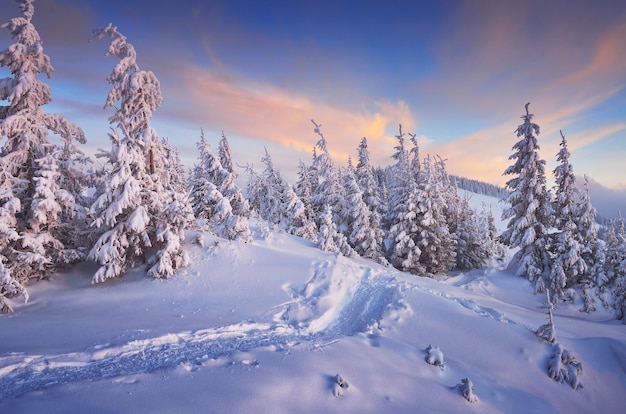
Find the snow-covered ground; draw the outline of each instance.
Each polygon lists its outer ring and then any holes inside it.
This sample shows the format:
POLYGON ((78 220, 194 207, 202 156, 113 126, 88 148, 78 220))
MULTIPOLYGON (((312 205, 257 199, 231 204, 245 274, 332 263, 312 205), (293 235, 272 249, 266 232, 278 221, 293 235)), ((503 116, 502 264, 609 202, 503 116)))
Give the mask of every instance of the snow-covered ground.
MULTIPOLYGON (((542 296, 533 295, 531 284, 494 265, 481 270, 455 275, 440 281, 416 277, 361 259, 320 252, 312 243, 283 233, 269 232, 253 222, 254 242, 247 244, 230 242, 205 233, 205 247, 188 244, 193 263, 170 280, 147 279, 144 269, 136 269, 120 279, 94 286, 90 284, 95 267, 86 264, 31 286, 29 304, 14 303, 15 313, 0 317, 0 413, 90 413, 255 412, 268 413, 373 412, 495 412, 518 413, 558 412, 621 413, 626 405, 626 327, 603 309, 590 315, 579 312, 580 302, 560 306, 555 312, 557 341, 583 364, 582 389, 574 390, 567 384, 553 381, 546 372, 553 346, 541 341, 533 332, 547 321, 542 296), (462 397, 460 384, 466 377, 472 381, 477 402, 471 403, 462 397), (443 360, 443 366, 428 364, 432 362, 443 360), (345 381, 339 386, 337 374, 345 381)), ((499 206, 489 197, 474 195, 471 204, 489 203, 499 218, 499 206)))

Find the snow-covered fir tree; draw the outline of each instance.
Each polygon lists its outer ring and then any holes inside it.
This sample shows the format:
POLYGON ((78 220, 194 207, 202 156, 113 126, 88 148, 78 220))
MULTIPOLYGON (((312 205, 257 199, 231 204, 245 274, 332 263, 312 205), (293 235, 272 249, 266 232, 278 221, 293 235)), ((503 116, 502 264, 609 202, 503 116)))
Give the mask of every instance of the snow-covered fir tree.
POLYGON ((178 150, 172 147, 168 139, 162 139, 162 144, 165 152, 166 164, 171 167, 162 173, 167 174, 166 179, 177 192, 186 193, 187 189, 187 182, 184 165, 182 163, 178 150))
POLYGON ((339 232, 333 220, 332 208, 330 206, 326 206, 323 213, 320 218, 321 224, 319 228, 317 239, 317 244, 320 249, 325 252, 337 252, 342 254, 347 257, 355 256, 356 252, 351 247, 343 234, 339 232))
POLYGON ((582 241, 582 245, 581 256, 586 264, 586 270, 581 277, 581 283, 582 287, 581 294, 584 304, 583 311, 590 312, 595 310, 595 300, 593 296, 593 290, 596 286, 601 292, 606 290, 608 282, 605 272, 604 264, 605 262, 605 251, 603 242, 598 238, 598 234, 596 220, 597 213, 590 200, 588 181, 588 177, 585 176, 584 190, 575 207, 575 213, 573 217, 582 241))
POLYGON ((405 135, 400 124, 398 136, 396 134, 397 144, 395 148, 395 152, 392 157, 396 162, 391 168, 388 202, 388 213, 385 221, 389 229, 387 236, 390 244, 387 254, 390 263, 398 269, 416 274, 424 274, 425 270, 420 262, 421 249, 417 246, 422 231, 419 225, 419 220, 417 208, 417 199, 420 195, 415 178, 410 169, 408 153, 405 147, 405 135))
MULTIPOLYGON (((230 240, 239 240, 245 242, 250 241, 250 232, 247 219, 248 209, 246 203, 246 216, 240 216, 232 206, 230 199, 224 195, 217 183, 223 184, 222 188, 232 189, 236 187, 224 184, 230 182, 229 177, 233 177, 221 165, 220 160, 212 153, 203 130, 201 136, 197 146, 199 152, 198 161, 191 172, 189 180, 189 190, 192 207, 195 217, 201 220, 204 229, 211 230, 217 234, 230 240)), ((237 189, 235 200, 243 200, 241 194, 237 189)))
POLYGON ((300 161, 299 164, 298 179, 295 185, 295 190, 294 190, 304 205, 306 218, 313 221, 315 216, 311 200, 313 191, 313 178, 310 167, 300 161))
POLYGON ((234 176, 235 180, 237 178, 237 174, 235 173, 234 168, 232 157, 232 152, 230 144, 228 140, 223 131, 222 130, 222 135, 218 145, 218 153, 220 162, 223 168, 234 176))
POLYGON ((617 319, 622 319, 626 318, 626 234, 624 220, 621 216, 616 220, 614 220, 609 230, 607 237, 605 269, 605 273, 607 277, 607 283, 610 288, 608 294, 603 300, 615 309, 615 315, 617 319))
POLYGON ((223 195, 228 198, 233 210, 233 213, 242 217, 249 217, 249 205, 242 192, 235 182, 237 175, 233 169, 233 164, 230 146, 226 137, 222 131, 222 136, 219 142, 218 149, 218 157, 215 162, 213 168, 209 169, 209 179, 213 182, 223 195))
POLYGON ((450 225, 452 234, 456 244, 455 257, 456 260, 455 269, 463 271, 480 268, 486 264, 488 260, 494 252, 495 248, 491 247, 495 242, 489 226, 489 222, 487 217, 484 231, 481 231, 481 224, 483 221, 469 205, 469 198, 466 196, 457 200, 457 207, 456 222, 450 225))
POLYGON ((92 278, 94 283, 119 276, 136 263, 145 262, 149 265, 148 274, 159 278, 171 276, 176 270, 188 264, 188 257, 182 246, 185 228, 193 218, 185 195, 178 192, 168 180, 167 170, 171 167, 168 163, 165 148, 150 124, 153 112, 161 105, 162 99, 159 82, 153 72, 141 70, 137 65, 135 49, 115 27, 110 24, 106 27, 93 31, 96 38, 108 37, 110 42, 106 55, 112 55, 120 59, 107 79, 112 87, 107 97, 105 108, 112 107, 116 111, 108 118, 112 126, 110 136, 112 147, 110 151, 101 151, 98 156, 106 159, 105 171, 96 191, 91 209, 93 224, 101 234, 88 255, 101 266, 92 278))
POLYGON ((0 67, 9 68, 10 76, 0 79, 0 101, 8 103, 0 106, 0 231, 0 262, 3 262, 0 281, 0 301, 16 292, 23 292, 22 287, 30 278, 43 278, 61 266, 83 257, 80 233, 85 220, 84 209, 81 205, 87 180, 79 165, 88 161, 78 148, 76 143, 85 143, 84 131, 61 115, 47 113, 41 108, 52 101, 51 88, 37 77, 43 74, 50 77, 53 70, 49 57, 43 52, 43 43, 32 21, 35 9, 33 0, 19 0, 21 16, 11 19, 0 27, 9 31, 14 43, 0 53, 0 67), (51 140, 50 133, 58 138, 58 142, 51 140))
POLYGON ((248 163, 245 167, 245 173, 248 177, 246 183, 246 198, 248 202, 251 215, 256 217, 260 217, 261 201, 265 196, 267 189, 263 180, 259 174, 254 170, 254 166, 248 163))
POLYGON ((550 291, 554 294, 553 302, 557 303, 563 297, 564 289, 578 283, 587 270, 587 265, 581 256, 584 241, 581 237, 574 219, 577 192, 575 185, 575 178, 572 166, 569 161, 570 155, 565 137, 561 131, 562 140, 560 144, 561 148, 556 159, 561 163, 553 170, 556 183, 556 191, 553 206, 555 220, 554 221, 557 232, 553 234, 552 249, 554 255, 549 279, 550 291))
POLYGON ((528 112, 529 103, 525 105, 526 114, 521 117, 525 121, 516 129, 516 135, 523 138, 513 146, 514 153, 508 159, 516 161, 504 171, 504 175, 510 175, 515 176, 506 182, 506 187, 510 192, 505 201, 511 206, 503 212, 503 220, 509 219, 506 229, 501 236, 503 243, 508 246, 520 248, 511 261, 510 266, 516 269, 516 274, 527 278, 534 283, 536 291, 542 291, 545 287, 542 276, 548 262, 547 251, 547 236, 551 223, 551 215, 550 196, 546 187, 545 166, 545 161, 539 158, 539 146, 536 140, 540 130, 538 125, 532 122, 533 115, 528 112))
POLYGON ((449 229, 445 214, 448 207, 444 197, 445 191, 440 177, 445 174, 430 162, 430 157, 426 157, 417 183, 415 210, 417 214, 419 233, 416 245, 421 251, 419 260, 428 276, 450 271, 454 266, 456 254, 456 243, 449 229))
POLYGON ((344 172, 343 177, 346 205, 343 211, 344 217, 344 221, 347 226, 346 237, 350 245, 360 256, 376 260, 380 260, 383 245, 379 245, 374 232, 371 226, 371 218, 372 214, 363 199, 363 194, 356 180, 354 169, 350 159, 348 165, 344 172))
POLYGON ((290 233, 312 240, 316 240, 316 235, 317 229, 314 222, 307 216, 305 206, 291 186, 274 166, 270 155, 266 148, 265 155, 262 160, 266 167, 262 175, 265 190, 260 201, 260 214, 262 218, 273 224, 277 225, 290 233))
POLYGON ((358 148, 358 162, 355 171, 355 177, 362 193, 362 197, 370 212, 370 227, 372 234, 372 245, 375 249, 374 255, 382 258, 384 254, 384 240, 385 234, 382 225, 382 216, 383 212, 381 194, 377 180, 374 174, 374 171, 370 163, 367 139, 363 137, 358 148))
POLYGON ((339 169, 334 166, 327 147, 327 142, 321 130, 321 125, 317 124, 314 120, 311 120, 314 126, 314 131, 319 137, 315 148, 312 168, 314 185, 311 202, 315 216, 315 221, 318 228, 321 227, 326 206, 330 206, 333 214, 333 221, 340 233, 344 233, 346 229, 345 223, 342 223, 342 217, 341 212, 345 204, 343 193, 343 187, 341 182, 339 169))

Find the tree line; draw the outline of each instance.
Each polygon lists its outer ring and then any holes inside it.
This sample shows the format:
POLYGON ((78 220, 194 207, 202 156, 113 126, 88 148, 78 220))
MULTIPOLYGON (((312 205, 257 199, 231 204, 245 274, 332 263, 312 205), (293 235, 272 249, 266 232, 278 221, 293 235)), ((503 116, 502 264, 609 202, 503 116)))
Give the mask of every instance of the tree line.
POLYGON ((561 148, 555 157, 559 163, 553 172, 556 184, 552 192, 546 185, 545 161, 540 157, 537 139, 541 128, 531 120, 534 115, 528 112, 530 104, 526 104, 522 123, 515 132, 520 139, 513 147, 514 153, 508 158, 515 161, 503 174, 513 176, 506 182, 506 189, 510 191, 504 200, 511 206, 503 213, 503 218, 509 220, 507 228, 499 238, 503 243, 513 248, 519 248, 509 264, 519 275, 528 278, 534 285, 537 292, 548 291, 554 304, 574 299, 578 291, 582 299, 584 312, 594 311, 598 300, 606 307, 612 307, 618 319, 623 319, 626 314, 626 241, 623 218, 612 221, 605 232, 604 240, 598 236, 597 212, 590 201, 587 177, 583 192, 575 186, 575 178, 565 135, 561 132, 561 148))

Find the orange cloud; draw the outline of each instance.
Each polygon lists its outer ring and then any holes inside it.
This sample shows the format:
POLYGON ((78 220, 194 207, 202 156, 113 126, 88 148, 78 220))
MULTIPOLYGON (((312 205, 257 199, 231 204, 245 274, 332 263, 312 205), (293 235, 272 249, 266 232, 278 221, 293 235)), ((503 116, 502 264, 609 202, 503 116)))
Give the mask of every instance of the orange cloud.
MULTIPOLYGON (((201 127, 209 127, 226 131, 227 135, 278 143, 285 147, 309 153, 319 138, 313 131, 311 118, 322 125, 322 131, 328 142, 329 150, 336 160, 343 165, 350 154, 355 155, 360 139, 364 136, 374 143, 384 141, 391 128, 396 129, 399 122, 413 127, 415 123, 407 104, 401 101, 394 103, 383 101, 371 103, 375 110, 367 110, 364 105, 358 108, 342 107, 340 102, 330 103, 318 102, 308 97, 295 95, 274 86, 240 79, 232 76, 217 75, 209 70, 188 67, 178 73, 184 83, 167 95, 172 103, 168 105, 168 112, 196 123, 201 127), (195 109, 191 112, 176 112, 176 101, 191 100, 195 109)), ((388 164, 389 154, 373 155, 373 162, 388 164)), ((294 159, 294 169, 298 163, 294 159)))

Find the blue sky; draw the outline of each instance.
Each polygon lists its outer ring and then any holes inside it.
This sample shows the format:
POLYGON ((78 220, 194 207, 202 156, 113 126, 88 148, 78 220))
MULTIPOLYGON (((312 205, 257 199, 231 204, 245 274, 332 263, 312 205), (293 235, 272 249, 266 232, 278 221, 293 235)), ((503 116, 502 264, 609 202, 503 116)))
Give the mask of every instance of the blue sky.
MULTIPOLYGON (((107 146, 108 112, 102 109, 108 88, 105 78, 116 62, 103 56, 107 46, 104 40, 89 42, 92 29, 113 22, 136 48, 140 68, 153 71, 160 80, 165 103, 154 115, 153 127, 180 150, 187 164, 192 165, 201 127, 215 146, 223 130, 231 142, 236 163, 259 163, 266 146, 278 167, 291 179, 300 159, 309 164, 315 137, 310 119, 321 123, 336 163, 345 163, 349 155, 355 156, 360 137, 368 137, 373 164, 389 165, 398 124, 421 137, 422 154, 437 154, 447 159, 449 172, 503 185, 512 147, 518 139, 514 134, 527 101, 540 127, 541 155, 554 170, 561 129, 568 139, 575 174, 588 174, 594 181, 592 200, 606 216, 626 207, 626 7, 623 1, 500 1, 496 0, 450 1, 291 1, 37 0, 34 21, 55 70, 49 82, 55 98, 48 111, 62 113, 87 131, 88 151, 107 146)), ((0 22, 19 15, 16 2, 4 1, 0 4, 0 22)), ((7 32, 0 34, 2 44, 8 45, 9 37, 7 32)))

